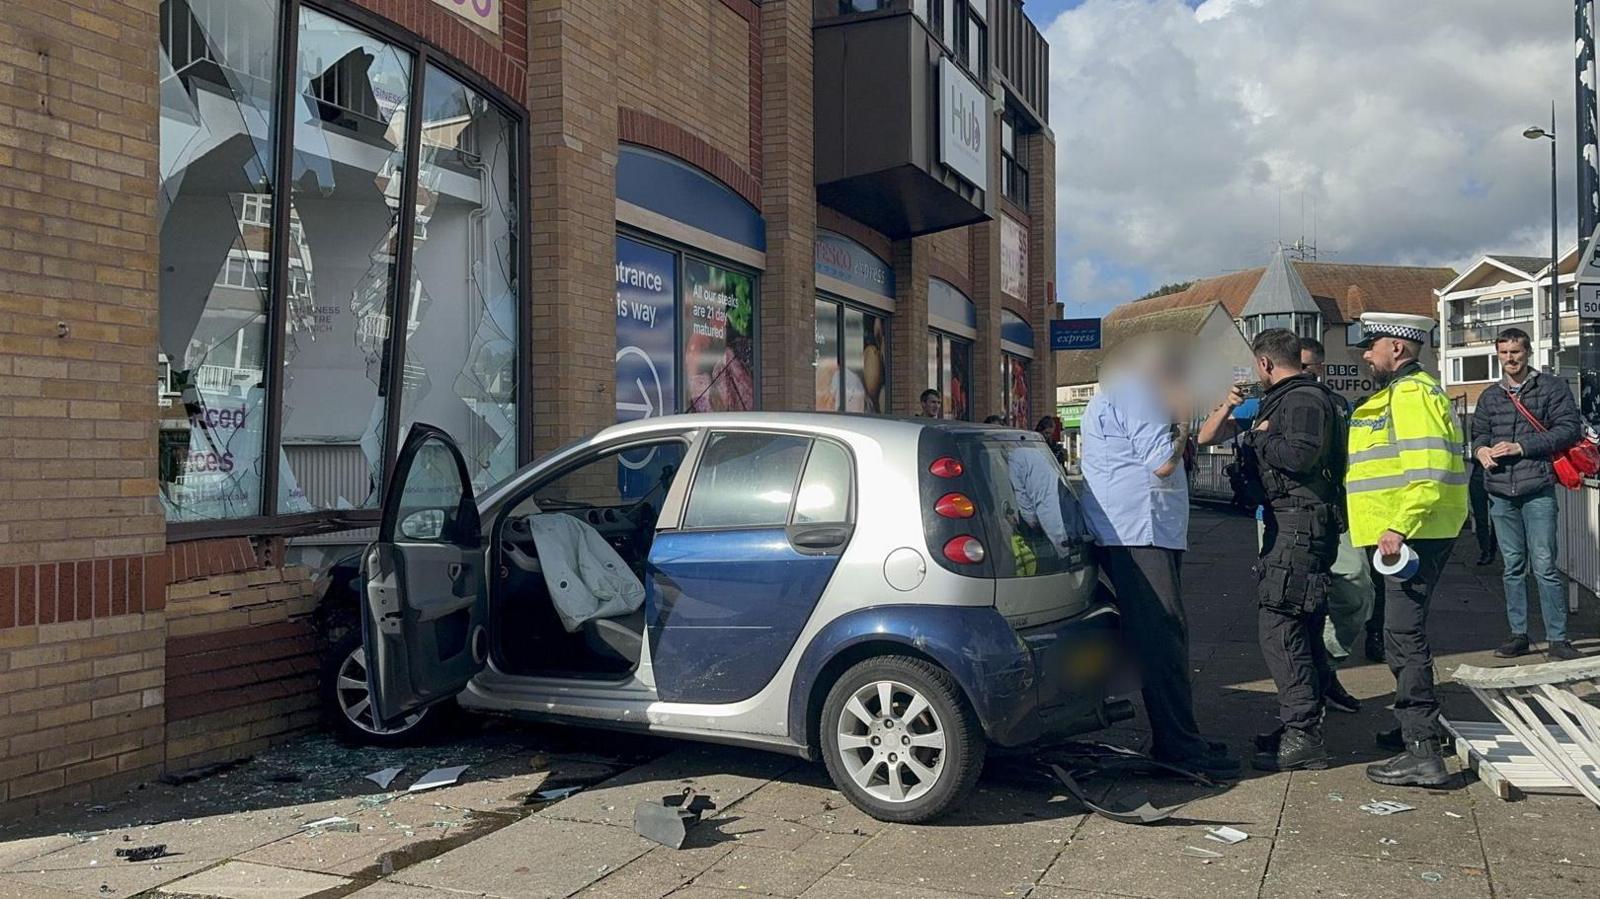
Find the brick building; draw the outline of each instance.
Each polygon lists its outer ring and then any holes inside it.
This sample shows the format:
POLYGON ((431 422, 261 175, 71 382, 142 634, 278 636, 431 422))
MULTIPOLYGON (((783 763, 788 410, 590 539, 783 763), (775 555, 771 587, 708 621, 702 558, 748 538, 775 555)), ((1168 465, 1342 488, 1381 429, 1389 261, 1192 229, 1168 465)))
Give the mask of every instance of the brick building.
POLYGON ((101 794, 156 775, 242 756, 317 724, 354 608, 345 558, 370 535, 397 447, 411 424, 425 420, 452 433, 485 486, 555 447, 619 418, 704 409, 828 409, 913 415, 923 388, 941 387, 949 415, 1027 422, 1051 410, 1055 373, 1046 347, 1054 265, 1054 147, 1046 112, 1048 49, 1016 0, 659 0, 65 0, 47 5, 0 1, 0 818, 101 794))

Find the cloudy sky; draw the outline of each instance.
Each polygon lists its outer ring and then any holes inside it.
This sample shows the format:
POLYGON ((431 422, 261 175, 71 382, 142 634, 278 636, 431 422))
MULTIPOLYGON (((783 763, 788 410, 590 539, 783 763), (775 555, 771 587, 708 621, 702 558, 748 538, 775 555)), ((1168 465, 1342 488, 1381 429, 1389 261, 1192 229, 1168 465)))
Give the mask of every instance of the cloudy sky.
POLYGON ((1026 9, 1052 45, 1050 116, 1058 144, 1058 296, 1071 314, 1096 315, 1161 283, 1214 275, 1263 264, 1280 237, 1289 244, 1301 236, 1302 197, 1308 241, 1315 207, 1317 241, 1324 261, 1456 266, 1485 251, 1541 255, 1549 252, 1549 144, 1530 142, 1520 134, 1528 124, 1548 124, 1552 99, 1556 103, 1563 246, 1574 241, 1572 11, 1571 0, 1029 0, 1026 9))

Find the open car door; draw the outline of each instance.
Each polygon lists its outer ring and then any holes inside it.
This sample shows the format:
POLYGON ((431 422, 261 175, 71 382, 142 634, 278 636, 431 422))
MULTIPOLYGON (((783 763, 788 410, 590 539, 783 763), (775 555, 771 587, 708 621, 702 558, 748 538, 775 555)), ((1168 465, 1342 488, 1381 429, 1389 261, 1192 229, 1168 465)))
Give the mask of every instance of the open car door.
POLYGON ((438 428, 415 423, 403 445, 385 498, 378 540, 368 548, 363 560, 366 588, 362 623, 374 720, 382 726, 394 726, 411 713, 458 694, 485 665, 489 643, 485 629, 487 621, 486 556, 479 517, 466 464, 454 442, 438 428))

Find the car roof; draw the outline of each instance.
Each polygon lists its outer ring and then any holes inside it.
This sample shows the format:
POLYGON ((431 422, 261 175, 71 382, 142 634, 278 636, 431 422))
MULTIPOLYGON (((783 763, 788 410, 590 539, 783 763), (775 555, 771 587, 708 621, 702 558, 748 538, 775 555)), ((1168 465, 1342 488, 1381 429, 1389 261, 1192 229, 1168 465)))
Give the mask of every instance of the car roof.
POLYGON ((875 438, 909 437, 925 427, 949 432, 979 432, 1008 430, 1001 426, 981 424, 957 420, 931 419, 877 415, 812 412, 720 412, 716 413, 690 413, 648 418, 610 426, 594 436, 596 441, 669 430, 719 428, 754 428, 767 427, 806 430, 850 431, 875 438))

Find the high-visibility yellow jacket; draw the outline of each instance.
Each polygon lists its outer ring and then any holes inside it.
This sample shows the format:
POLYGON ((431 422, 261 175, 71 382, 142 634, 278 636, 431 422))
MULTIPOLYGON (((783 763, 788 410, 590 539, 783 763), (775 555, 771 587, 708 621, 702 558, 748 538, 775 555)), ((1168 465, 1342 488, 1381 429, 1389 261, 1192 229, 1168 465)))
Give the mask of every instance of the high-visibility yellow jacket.
POLYGON ((1354 411, 1350 420, 1346 485, 1350 537, 1354 546, 1376 546, 1385 530, 1394 530, 1407 538, 1428 539, 1458 537, 1468 513, 1468 479, 1463 454, 1464 434, 1438 381, 1414 363, 1402 370, 1387 387, 1373 395, 1354 411))

